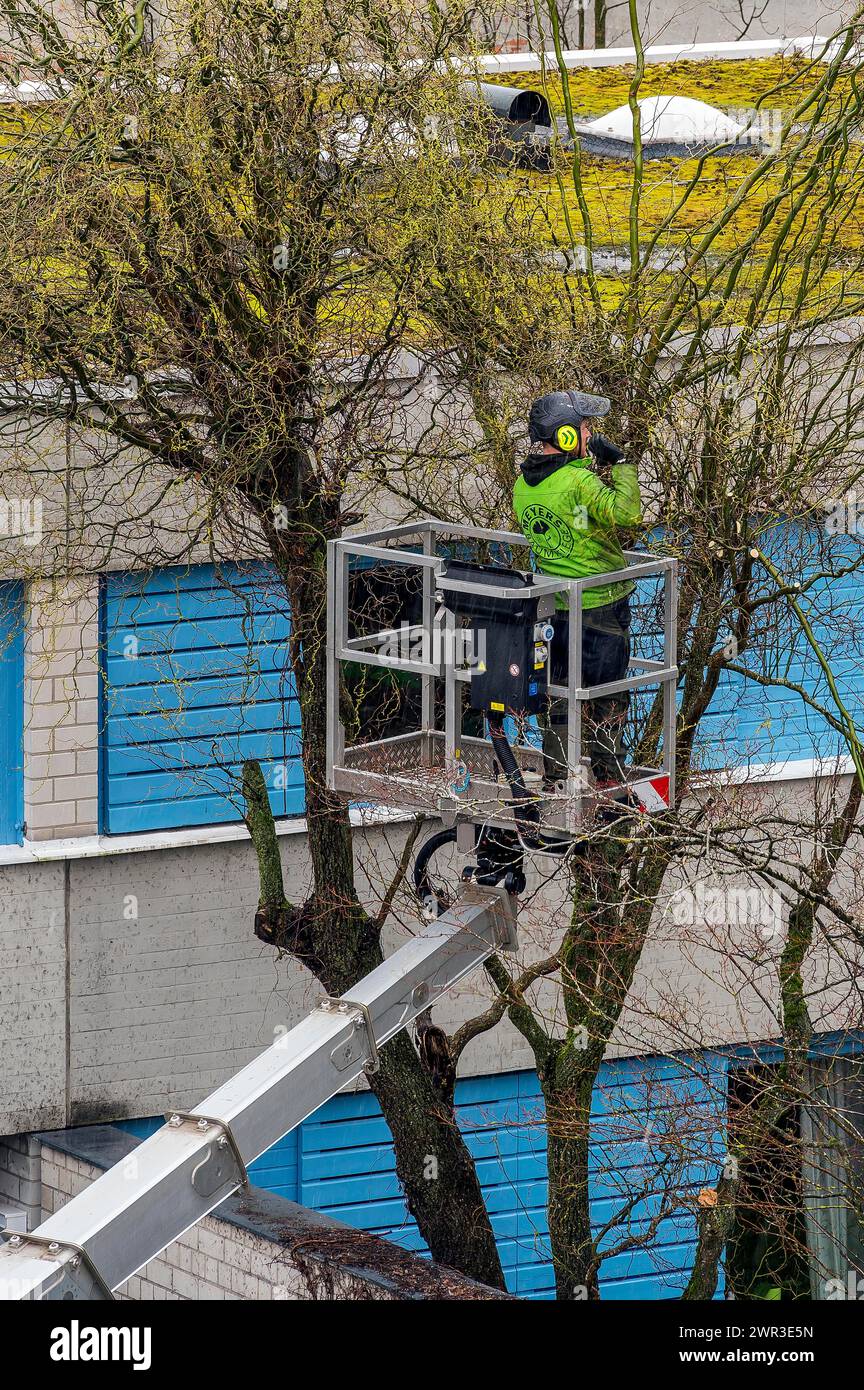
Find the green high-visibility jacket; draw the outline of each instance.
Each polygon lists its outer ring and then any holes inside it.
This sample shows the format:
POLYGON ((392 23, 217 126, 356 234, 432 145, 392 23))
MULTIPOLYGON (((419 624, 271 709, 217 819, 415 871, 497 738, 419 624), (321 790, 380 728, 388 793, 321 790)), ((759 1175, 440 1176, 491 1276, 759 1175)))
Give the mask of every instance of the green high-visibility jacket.
MULTIPOLYGON (((513 501, 520 528, 530 543, 539 568, 543 573, 568 577, 584 577, 622 569, 626 564, 618 535, 618 527, 633 527, 641 521, 641 501, 636 466, 624 463, 611 466, 611 487, 593 471, 591 459, 535 454, 527 458, 514 488, 513 501)), ((594 587, 583 592, 583 608, 590 609, 614 602, 631 593, 635 585, 628 581, 594 587)), ((566 607, 566 597, 557 596, 557 606, 566 607)))

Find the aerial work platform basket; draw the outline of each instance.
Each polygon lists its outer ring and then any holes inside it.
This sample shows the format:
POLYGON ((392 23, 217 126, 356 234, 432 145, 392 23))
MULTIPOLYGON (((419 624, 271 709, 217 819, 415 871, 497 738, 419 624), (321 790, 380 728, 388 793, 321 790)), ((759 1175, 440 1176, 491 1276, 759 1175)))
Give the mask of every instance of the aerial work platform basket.
POLYGON ((676 560, 635 551, 625 552, 625 569, 575 580, 537 573, 531 568, 530 544, 524 535, 425 519, 329 542, 327 783, 357 803, 428 811, 448 823, 514 825, 514 792, 490 741, 488 720, 505 719, 515 734, 514 754, 543 829, 575 836, 597 809, 619 795, 639 813, 663 812, 674 799, 676 694, 676 560), (624 678, 595 687, 582 687, 583 594, 592 587, 628 581, 653 580, 659 657, 632 655, 624 678), (655 686, 662 699, 662 758, 660 767, 629 767, 619 788, 595 788, 582 744, 586 701, 655 686), (399 674, 416 692, 407 729, 403 709, 398 732, 381 734, 377 721, 353 716, 340 699, 349 666, 355 674, 374 667, 399 674), (537 734, 549 697, 567 702, 567 774, 552 791, 542 786, 543 758, 537 734), (566 686, 551 682, 550 641, 556 611, 569 613, 569 672, 566 686), (386 576, 386 602, 375 576, 386 576), (345 713, 353 723, 346 733, 345 713))

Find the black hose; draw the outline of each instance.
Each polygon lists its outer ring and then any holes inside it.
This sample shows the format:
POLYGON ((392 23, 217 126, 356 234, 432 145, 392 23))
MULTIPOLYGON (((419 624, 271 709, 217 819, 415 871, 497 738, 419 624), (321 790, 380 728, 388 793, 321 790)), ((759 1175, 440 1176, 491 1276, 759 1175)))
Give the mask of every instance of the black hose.
POLYGON ((498 762, 506 778, 513 800, 520 802, 520 813, 517 817, 525 820, 534 825, 539 825, 539 810, 527 788, 523 776, 503 727, 503 722, 499 716, 491 716, 489 720, 489 735, 498 762))
POLYGON ((442 902, 442 895, 432 888, 428 875, 429 861, 436 852, 446 844, 456 842, 456 826, 437 832, 428 838, 418 851, 413 870, 413 878, 416 893, 421 902, 433 897, 437 900, 440 912, 451 904, 442 902))
MULTIPOLYGON (((527 847, 551 854, 563 854, 572 848, 573 841, 569 839, 552 839, 537 833, 541 821, 537 798, 528 791, 520 768, 508 740, 500 717, 493 716, 488 719, 489 735, 497 761, 508 782, 514 804, 513 809, 518 832, 527 847)), ((520 854, 516 842, 511 846, 501 840, 500 835, 508 836, 511 832, 492 833, 487 842, 479 826, 475 826, 475 837, 478 843, 478 864, 491 878, 477 880, 499 882, 502 876, 510 870, 519 875, 524 889, 520 854), (486 847, 485 857, 482 852, 484 843, 486 847), (509 856, 509 862, 501 856, 509 856)), ((418 850, 413 869, 413 880, 416 894, 422 903, 435 899, 439 915, 451 905, 442 893, 433 887, 429 875, 429 864, 436 852, 446 845, 457 842, 456 826, 432 834, 418 850)))
POLYGON ((496 758, 507 781, 514 804, 514 815, 519 831, 528 847, 554 854, 563 854, 570 848, 572 841, 551 839, 535 833, 540 824, 540 814, 536 797, 529 793, 520 769, 503 727, 503 718, 499 715, 487 716, 490 738, 496 758))
MULTIPOLYGON (((525 883, 522 845, 516 832, 475 824, 473 828, 476 852, 476 864, 463 875, 463 882, 467 876, 479 884, 504 884, 512 894, 524 891, 525 883)), ((429 873, 430 859, 444 846, 458 841, 455 827, 432 834, 418 852, 413 871, 415 892, 422 905, 429 910, 435 904, 439 916, 453 904, 447 894, 434 886, 429 873)))
POLYGON ((538 847, 541 843, 533 833, 532 827, 536 829, 540 823, 540 815, 536 800, 528 791, 522 774, 504 730, 502 716, 488 716, 489 735, 496 758, 507 781, 514 804, 514 816, 521 832, 532 847, 538 847))

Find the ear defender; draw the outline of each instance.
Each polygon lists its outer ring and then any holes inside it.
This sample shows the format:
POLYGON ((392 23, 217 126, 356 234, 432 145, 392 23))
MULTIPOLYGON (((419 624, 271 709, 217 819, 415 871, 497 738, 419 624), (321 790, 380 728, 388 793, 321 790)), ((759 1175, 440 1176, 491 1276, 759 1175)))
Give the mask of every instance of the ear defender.
POLYGON ((558 446, 564 453, 569 453, 578 447, 580 440, 579 430, 575 427, 571 425, 563 425, 557 429, 555 437, 558 446))

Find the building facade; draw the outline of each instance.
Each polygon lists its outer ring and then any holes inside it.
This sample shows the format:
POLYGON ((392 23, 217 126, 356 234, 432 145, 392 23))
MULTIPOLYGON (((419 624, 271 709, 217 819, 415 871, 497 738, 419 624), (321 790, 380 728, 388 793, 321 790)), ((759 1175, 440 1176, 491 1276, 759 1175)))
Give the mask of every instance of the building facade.
MULTIPOLYGON (((315 1000, 315 985, 296 964, 278 963, 251 933, 258 883, 236 789, 242 758, 260 758, 276 814, 289 894, 303 894, 308 873, 297 706, 285 650, 291 622, 279 586, 264 564, 185 564, 7 586, 2 674, 7 720, 2 773, 4 844, 0 850, 6 995, 1 1034, 0 1135, 113 1121, 143 1135, 169 1107, 190 1107, 301 1016, 315 1000)), ((600 1279, 607 1299, 679 1297, 693 1263, 698 1192, 716 1181, 727 1152, 730 1094, 753 1066, 767 1065, 778 1022, 753 979, 745 989, 720 977, 711 957, 730 902, 695 895, 686 921, 674 900, 645 952, 635 989, 596 1089, 592 1142, 593 1210, 598 1227, 611 1222, 600 1279), (672 997, 690 1002, 674 1026, 668 1004, 672 997)), ((480 1038, 465 1055, 457 1095, 459 1117, 479 1168, 511 1291, 534 1299, 551 1296, 553 1281, 545 1219, 545 1144, 541 1093, 525 1041, 506 1024, 480 1038)), ((392 1144, 374 1098, 363 1089, 337 1098, 254 1164, 253 1179, 282 1196, 419 1248, 395 1175, 392 1144)), ((827 769, 840 750, 832 730, 818 728, 782 690, 768 706, 732 679, 716 702, 705 747, 747 747, 752 784, 774 799, 809 795, 817 757, 827 769)), ((357 811, 358 882, 373 902, 397 864, 406 830, 397 812, 380 823, 357 811)), ((825 1056, 855 1053, 856 1032, 825 981, 818 983, 825 1056)), ((438 1011, 446 1027, 469 1016, 485 1004, 483 981, 469 980, 438 1011)), ((539 945, 556 909, 553 890, 526 914, 526 950, 539 945)), ((13 1174, 0 1195, 16 1202, 13 1174)), ((756 929, 770 933, 770 905, 756 929)), ((850 609, 861 600, 850 579, 850 609)))

